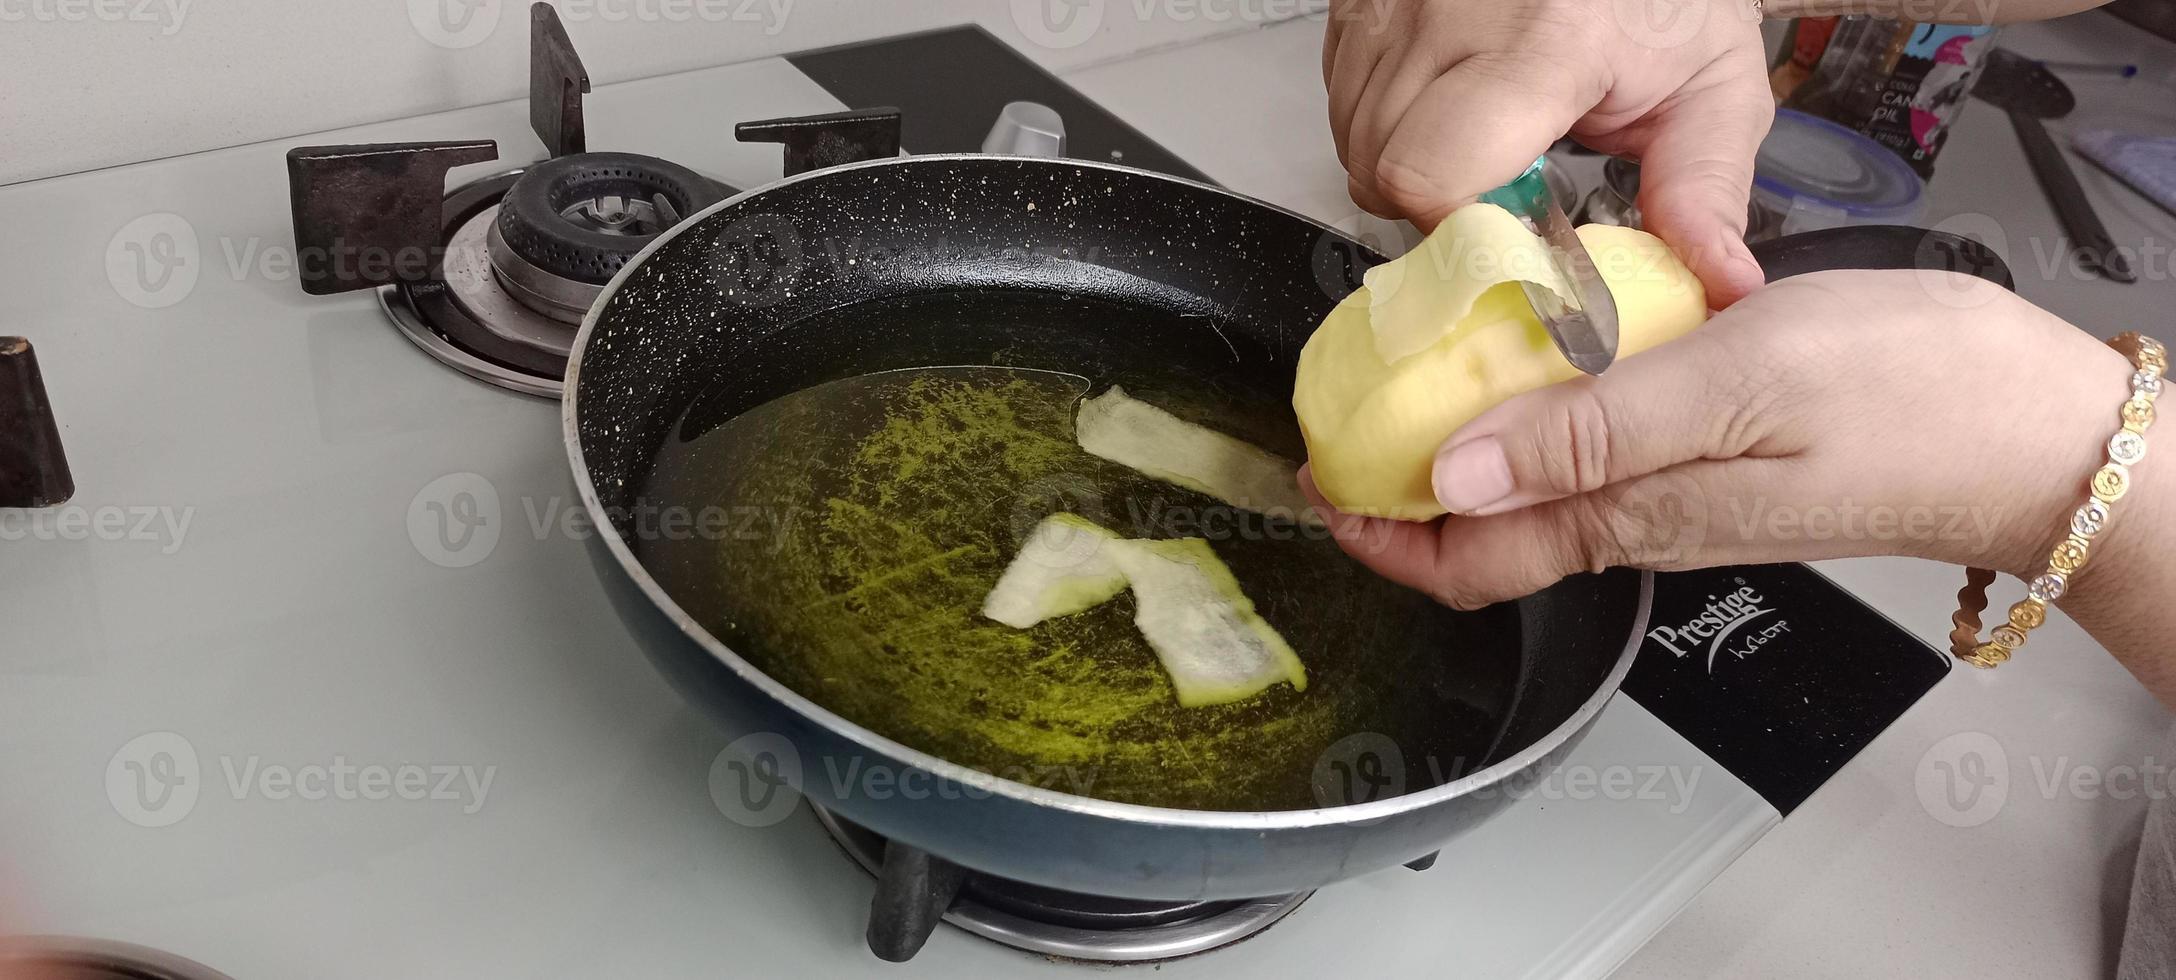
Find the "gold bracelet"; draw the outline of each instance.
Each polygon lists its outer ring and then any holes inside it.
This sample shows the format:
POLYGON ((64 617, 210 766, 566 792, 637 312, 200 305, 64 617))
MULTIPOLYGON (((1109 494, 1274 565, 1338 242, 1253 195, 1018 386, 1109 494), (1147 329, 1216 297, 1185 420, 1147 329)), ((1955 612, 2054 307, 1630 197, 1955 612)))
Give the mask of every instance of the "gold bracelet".
POLYGON ((2028 633, 2046 621, 2046 606, 2064 596, 2071 578, 2087 565, 2093 539, 2103 531, 2112 516, 2114 505, 2129 490, 2131 467, 2142 461, 2147 447, 2144 434, 2155 418, 2154 402, 2161 390, 2167 352, 2160 342, 2131 331, 2108 342, 2132 361, 2131 394, 2119 409, 2122 426, 2107 442, 2108 462, 2089 479, 2089 496, 2073 515, 2066 535, 2052 549, 2045 571, 2028 584, 2028 597, 2009 607, 2007 623, 1995 628, 1985 642, 1977 641, 1981 611, 1987 607, 1986 588, 1996 576, 1987 569, 1967 568, 1967 585, 1959 592, 1959 610, 1953 617, 1952 654, 1978 668, 1993 668, 2004 662, 2025 642, 2028 633))

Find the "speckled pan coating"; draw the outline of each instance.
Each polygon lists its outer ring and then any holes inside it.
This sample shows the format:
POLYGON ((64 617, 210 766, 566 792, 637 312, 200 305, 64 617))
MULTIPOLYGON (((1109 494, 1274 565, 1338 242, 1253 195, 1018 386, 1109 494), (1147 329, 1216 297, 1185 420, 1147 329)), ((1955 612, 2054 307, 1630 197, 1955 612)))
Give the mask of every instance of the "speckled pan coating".
MULTIPOLYGON (((1303 341, 1331 306, 1356 286, 1359 272, 1382 257, 1313 221, 1209 187, 1134 170, 1037 159, 969 156, 910 158, 820 172, 735 199, 662 241, 609 287, 584 335, 581 386, 584 447, 608 505, 624 503, 628 477, 641 473, 668 425, 701 387, 722 373, 749 380, 751 405, 816 382, 884 367, 976 362, 975 337, 937 337, 908 351, 877 353, 853 337, 827 338, 820 345, 768 345, 770 336, 817 311, 908 293, 968 289, 1054 289, 1212 318, 1239 347, 1232 373, 1271 372, 1286 389, 1303 341)), ((1058 359, 1142 356, 1131 337, 1113 352, 1074 337, 1051 337, 1049 355, 1058 359)))
MULTIPOLYGON (((722 411, 733 413, 811 384, 890 368, 994 362, 1104 376, 1112 364, 1171 358, 1198 367, 1207 384, 1289 392, 1298 353, 1311 329, 1380 257, 1323 225, 1217 188, 1112 165, 1024 158, 962 156, 903 158, 814 172, 728 201, 660 240, 618 274, 577 338, 562 412, 577 488, 592 516, 607 522, 632 502, 658 446, 698 393, 722 377, 737 388, 722 411), (882 315, 887 297, 968 290, 998 301, 1009 290, 1061 291, 1205 320, 1214 329, 1144 337, 1118 318, 1108 330, 982 330, 970 295, 947 322, 891 322, 882 315), (853 303, 869 308, 848 330, 795 334, 799 321, 853 303)), ((1518 607, 1523 641, 1533 651, 1511 722, 1499 762, 1453 782, 1401 796, 1312 810, 1241 813, 1177 810, 1095 800, 995 778, 908 748, 843 719, 760 673, 691 620, 641 567, 619 534, 594 535, 590 552, 617 607, 663 674, 731 734, 776 733, 795 748, 810 798, 866 827, 980 870, 1051 887, 1151 900, 1286 894, 1418 858, 1497 809, 1514 794, 1474 792, 1529 770, 1544 772, 1582 736, 1629 668, 1645 622, 1652 577, 1628 570, 1575 578, 1518 607), (971 791, 915 797, 834 792, 821 772, 868 765, 924 772, 971 791)), ((1296 424, 1286 412, 1250 434, 1272 449, 1297 454, 1296 424)))

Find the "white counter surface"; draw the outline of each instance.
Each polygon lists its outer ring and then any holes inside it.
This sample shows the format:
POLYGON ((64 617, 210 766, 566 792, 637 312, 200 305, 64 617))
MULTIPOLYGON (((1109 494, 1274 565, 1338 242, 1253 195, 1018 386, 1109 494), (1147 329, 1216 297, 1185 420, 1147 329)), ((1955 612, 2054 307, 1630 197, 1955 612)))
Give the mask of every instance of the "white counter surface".
MULTIPOLYGON (((2060 616, 2036 634, 2030 651, 1997 672, 1957 670, 1823 789, 1738 860, 1618 974, 1625 977, 2103 976, 2112 971, 2145 798, 2126 792, 2122 767, 2161 766, 2160 788, 2172 759, 2156 756, 2171 716, 2082 631, 2060 616), (1973 752, 2008 779, 2003 802, 1983 824, 1952 827, 1981 815, 1921 804, 1918 779, 1937 787, 1947 764, 1973 752), (2070 780, 2078 769, 2119 777, 2108 789, 2079 791, 2070 780)), ((1070 73, 1067 79, 1195 165, 1235 188, 1336 223, 1357 217, 1328 136, 1319 65, 1319 24, 1292 23, 1070 73)), ((2170 267, 2176 220, 2080 160, 2080 176, 2118 243, 2151 245, 2136 284, 2105 283, 2059 263, 2051 275, 2042 257, 2056 257, 2059 226, 2006 120, 1976 103, 1963 114, 1931 185, 1933 223, 1978 235, 1999 230, 2023 295, 2103 337, 2137 328, 2175 339, 2176 275, 2170 267)), ((1930 643, 1943 645, 1960 573, 1946 566, 1900 559, 1827 562, 1821 569, 1930 643)), ((2006 28, 2001 43, 2046 58, 2168 65, 2176 48, 2096 12, 2053 23, 2006 28)), ((2079 84, 2080 116, 2112 114, 2167 119, 2176 109, 2176 91, 2138 82, 2079 84)), ((2021 587, 2004 582, 1998 603, 2021 587)))

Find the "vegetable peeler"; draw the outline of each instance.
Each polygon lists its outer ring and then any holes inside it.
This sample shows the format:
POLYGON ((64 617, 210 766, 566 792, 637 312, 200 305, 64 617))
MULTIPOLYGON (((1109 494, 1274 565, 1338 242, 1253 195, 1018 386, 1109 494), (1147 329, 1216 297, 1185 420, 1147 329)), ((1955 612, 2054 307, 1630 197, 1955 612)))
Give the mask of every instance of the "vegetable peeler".
POLYGON ((1502 206, 1540 235, 1557 272, 1573 294, 1568 300, 1547 287, 1521 280, 1527 300, 1557 348, 1574 367, 1589 375, 1600 375, 1614 360, 1618 346, 1618 316, 1611 293, 1562 208, 1549 191, 1543 172, 1545 158, 1537 158, 1518 179, 1480 196, 1482 201, 1502 206))

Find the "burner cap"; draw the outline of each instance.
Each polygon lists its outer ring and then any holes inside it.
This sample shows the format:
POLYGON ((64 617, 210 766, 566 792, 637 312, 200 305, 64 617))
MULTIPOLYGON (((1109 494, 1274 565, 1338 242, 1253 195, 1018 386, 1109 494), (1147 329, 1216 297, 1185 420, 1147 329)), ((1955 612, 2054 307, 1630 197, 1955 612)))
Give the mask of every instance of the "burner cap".
POLYGON ((600 285, 609 281, 628 260, 670 226, 722 199, 728 189, 684 167, 653 157, 623 153, 582 153, 555 158, 530 167, 507 193, 499 212, 497 229, 511 251, 542 271, 571 281, 600 285))

